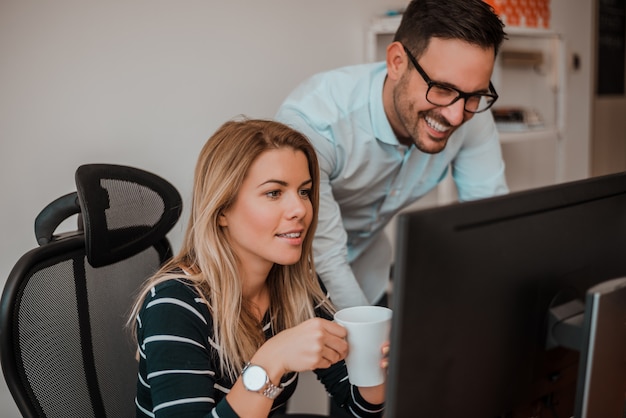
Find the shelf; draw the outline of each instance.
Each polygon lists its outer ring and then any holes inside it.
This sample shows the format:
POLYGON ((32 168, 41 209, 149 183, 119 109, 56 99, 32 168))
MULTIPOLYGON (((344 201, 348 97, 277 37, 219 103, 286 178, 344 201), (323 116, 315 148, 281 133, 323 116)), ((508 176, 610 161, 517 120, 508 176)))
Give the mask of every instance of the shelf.
POLYGON ((381 17, 373 19, 369 28, 369 31, 374 34, 394 34, 398 27, 401 21, 402 15, 386 17, 381 17))
POLYGON ((502 144, 533 141, 551 139, 558 140, 559 136, 559 131, 553 127, 549 127, 547 128, 539 128, 516 131, 511 131, 499 130, 500 141, 502 144))
MULTIPOLYGON (((401 21, 402 15, 395 16, 386 16, 374 18, 369 27, 369 31, 375 34, 394 34, 398 27, 401 21)), ((504 29, 508 35, 517 36, 555 37, 559 37, 559 34, 550 29, 515 26, 506 26, 504 29)))
POLYGON ((519 36, 538 37, 543 38, 556 37, 560 37, 560 34, 549 29, 537 28, 519 27, 513 26, 509 26, 504 28, 507 35, 514 36, 519 36))

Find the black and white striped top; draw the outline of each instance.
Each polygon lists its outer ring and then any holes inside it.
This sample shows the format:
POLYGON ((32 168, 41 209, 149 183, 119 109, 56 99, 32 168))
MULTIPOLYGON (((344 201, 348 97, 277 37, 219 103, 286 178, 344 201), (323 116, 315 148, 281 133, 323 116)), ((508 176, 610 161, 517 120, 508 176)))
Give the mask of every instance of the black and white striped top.
MULTIPOLYGON (((147 297, 137 318, 137 331, 140 355, 136 402, 137 417, 178 418, 206 417, 215 418, 238 417, 225 398, 234 382, 219 372, 219 359, 213 337, 212 319, 207 307, 192 286, 178 280, 170 280, 156 286, 147 297)), ((348 382, 346 364, 342 361, 326 369, 314 370, 318 377, 334 400, 357 417, 382 417, 382 405, 373 405, 366 402, 348 382)), ((281 380, 282 392, 274 401, 273 411, 283 406, 296 389, 298 373, 288 373, 281 380)), ((274 333, 267 315, 263 322, 266 338, 272 337, 274 333)), ((330 319, 320 309, 317 315, 330 319)))

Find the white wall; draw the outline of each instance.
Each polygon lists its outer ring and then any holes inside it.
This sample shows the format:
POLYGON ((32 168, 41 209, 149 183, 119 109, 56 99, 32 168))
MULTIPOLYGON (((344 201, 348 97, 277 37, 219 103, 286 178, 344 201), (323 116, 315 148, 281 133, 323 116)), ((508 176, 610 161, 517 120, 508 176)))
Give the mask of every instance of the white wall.
POLYGON ((318 0, 311 2, 297 0, 161 1, 147 0, 92 2, 73 0, 38 2, 3 0, 0 4, 0 187, 3 198, 1 228, 10 238, 0 242, 0 281, 5 277, 18 256, 35 244, 32 223, 39 210, 52 199, 74 190, 73 175, 77 166, 84 163, 101 162, 127 164, 153 171, 169 179, 187 198, 197 153, 205 141, 221 123, 239 114, 255 117, 271 117, 284 96, 303 78, 318 71, 362 61, 364 46, 364 29, 370 17, 385 10, 394 0, 318 0))
MULTIPOLYGON (((314 72, 364 61, 365 28, 370 18, 389 8, 404 6, 406 0, 223 0, 186 0, 177 2, 162 0, 110 0, 105 2, 2 0, 0 4, 0 193, 2 197, 0 229, 7 238, 0 241, 0 287, 19 256, 36 245, 32 223, 38 211, 55 198, 75 190, 73 176, 77 165, 98 162, 132 165, 155 172, 171 181, 188 201, 194 164, 200 147, 221 123, 242 113, 254 117, 271 117, 284 96, 300 81, 314 72)), ((591 8, 586 0, 552 0, 554 29, 567 31, 575 46, 588 56, 587 23, 591 8)), ((0 417, 11 418, 18 416, 0 380, 0 417)), ((586 165, 588 143, 573 140, 570 157, 586 165)), ((588 118, 570 117, 571 134, 585 136, 589 130, 588 118)), ((183 221, 170 234, 175 245, 179 242, 183 221)), ((572 112, 586 113, 583 100, 572 104, 572 112)), ((587 169, 577 169, 568 177, 585 177, 587 169)), ((571 76, 584 78, 586 73, 578 72, 571 76)))

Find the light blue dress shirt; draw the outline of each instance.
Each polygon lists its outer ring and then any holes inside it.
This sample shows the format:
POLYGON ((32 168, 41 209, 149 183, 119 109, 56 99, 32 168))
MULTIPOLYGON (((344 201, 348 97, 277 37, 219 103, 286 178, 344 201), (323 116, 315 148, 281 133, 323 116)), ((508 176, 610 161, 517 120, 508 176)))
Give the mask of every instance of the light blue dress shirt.
POLYGON ((395 214, 429 192, 446 176, 450 165, 460 201, 488 197, 508 192, 498 135, 491 111, 477 114, 454 133, 443 151, 433 155, 400 144, 393 132, 383 108, 382 92, 386 71, 386 63, 374 63, 341 68, 316 75, 304 82, 289 95, 277 112, 276 119, 304 133, 316 147, 321 173, 319 221, 314 243, 315 266, 337 308, 374 303, 383 296, 388 284, 392 250, 383 228, 395 214))

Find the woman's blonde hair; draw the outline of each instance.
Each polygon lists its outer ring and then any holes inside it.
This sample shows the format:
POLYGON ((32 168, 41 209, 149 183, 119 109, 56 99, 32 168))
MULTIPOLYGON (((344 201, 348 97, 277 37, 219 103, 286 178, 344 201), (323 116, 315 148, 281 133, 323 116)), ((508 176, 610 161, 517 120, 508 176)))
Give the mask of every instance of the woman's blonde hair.
POLYGON ((228 121, 220 127, 202 148, 196 165, 190 218, 180 252, 162 267, 160 271, 146 282, 133 308, 128 324, 135 334, 135 320, 150 289, 159 283, 172 279, 185 279, 193 283, 208 306, 213 319, 214 338, 218 349, 222 372, 234 380, 239 373, 243 364, 248 361, 266 339, 251 308, 242 297, 242 283, 238 265, 246 262, 237 258, 219 222, 220 213, 232 205, 252 163, 265 151, 286 148, 302 151, 306 156, 312 181, 311 200, 313 211, 312 221, 304 240, 300 260, 292 265, 273 265, 267 279, 270 296, 270 308, 272 324, 276 333, 296 325, 314 316, 314 306, 320 305, 331 313, 333 309, 318 283, 313 261, 312 246, 319 205, 319 168, 314 148, 304 135, 276 121, 252 119, 228 121), (186 274, 174 273, 182 269, 186 274))

